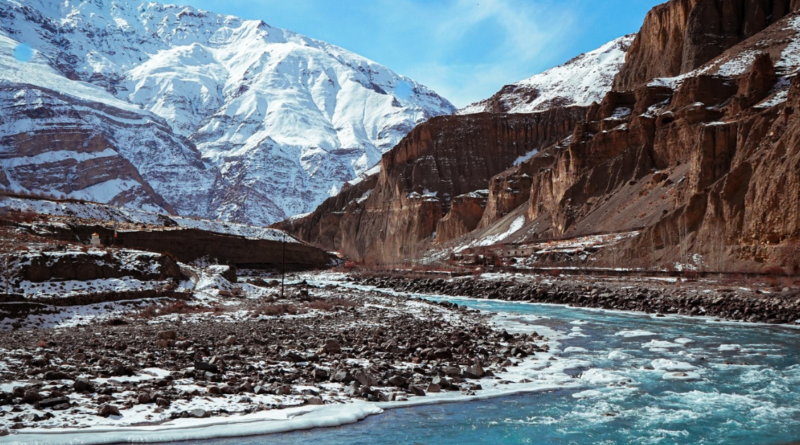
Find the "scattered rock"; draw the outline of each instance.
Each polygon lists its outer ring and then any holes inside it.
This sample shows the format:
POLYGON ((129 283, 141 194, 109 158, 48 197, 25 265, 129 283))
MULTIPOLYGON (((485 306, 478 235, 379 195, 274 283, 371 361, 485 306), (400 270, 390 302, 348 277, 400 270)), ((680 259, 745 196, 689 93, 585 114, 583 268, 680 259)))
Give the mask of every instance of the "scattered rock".
POLYGON ((196 361, 194 365, 195 369, 206 372, 210 372, 215 374, 219 373, 219 369, 217 365, 204 362, 200 361, 196 361))
POLYGON ((333 339, 329 339, 327 340, 326 340, 324 348, 327 353, 332 354, 337 354, 341 352, 341 346, 339 342, 337 340, 333 339))
POLYGON ((484 375, 484 371, 480 363, 476 363, 466 368, 464 372, 464 377, 472 379, 481 379, 484 375))
MULTIPOLYGON (((43 399, 37 390, 32 388, 31 389, 27 389, 23 391, 22 398, 24 402, 29 403, 34 403, 43 399)), ((18 388, 21 389, 23 388, 18 388)))
POLYGON ((206 418, 210 416, 210 414, 206 411, 202 409, 197 408, 190 411, 189 410, 189 415, 194 418, 206 418))
POLYGON ((160 331, 157 335, 160 340, 176 340, 177 338, 177 332, 172 330, 168 330, 170 331, 160 331))
POLYGON ((103 417, 108 417, 112 415, 120 416, 120 412, 119 408, 113 405, 105 404, 100 406, 98 410, 97 415, 103 417))
POLYGON ((73 387, 76 392, 93 392, 94 388, 91 382, 87 379, 78 379, 74 382, 73 387))
POLYGON ((372 375, 362 370, 359 370, 354 373, 353 377, 362 385, 368 387, 378 386, 378 380, 372 375))
POLYGON ((137 399, 137 403, 140 404, 147 404, 152 403, 152 399, 149 393, 145 392, 142 392, 138 394, 137 399))
POLYGON ((47 371, 44 376, 44 380, 52 381, 53 380, 72 380, 71 376, 65 372, 59 371, 47 371))
POLYGON ((42 400, 37 403, 37 406, 41 408, 48 408, 58 406, 56 405, 68 404, 70 403, 69 399, 65 397, 57 397, 55 398, 50 398, 42 400))

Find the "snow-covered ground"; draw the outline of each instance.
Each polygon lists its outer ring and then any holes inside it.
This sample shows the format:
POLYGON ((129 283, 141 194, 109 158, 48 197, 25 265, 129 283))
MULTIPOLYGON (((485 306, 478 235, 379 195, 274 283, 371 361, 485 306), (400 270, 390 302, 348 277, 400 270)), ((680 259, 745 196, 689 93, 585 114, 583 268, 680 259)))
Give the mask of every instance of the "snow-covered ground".
POLYGON ((158 226, 166 226, 198 229, 211 232, 239 236, 251 239, 281 241, 285 238, 286 242, 300 242, 293 237, 280 230, 257 226, 222 221, 162 214, 148 211, 88 202, 64 201, 57 201, 0 196, 0 210, 10 210, 26 212, 33 212, 46 215, 74 217, 112 222, 143 224, 158 226))
MULTIPOLYGON (((65 411, 47 411, 55 416, 38 420, 36 428, 19 430, 9 437, 14 444, 35 441, 42 443, 61 443, 64 437, 84 443, 107 443, 125 437, 136 437, 137 441, 178 440, 270 433, 323 426, 334 426, 353 422, 389 408, 480 399, 524 392, 546 391, 577 386, 578 382, 565 372, 580 364, 569 360, 549 361, 550 353, 540 352, 528 359, 511 358, 503 367, 489 366, 496 376, 478 381, 482 389, 466 392, 452 391, 430 392, 424 397, 414 397, 390 387, 374 389, 392 394, 389 402, 370 403, 354 400, 345 394, 345 385, 331 382, 295 387, 291 394, 252 394, 243 395, 223 394, 212 397, 202 397, 208 390, 207 386, 168 369, 157 367, 142 368, 135 375, 100 378, 81 374, 65 362, 61 368, 74 373, 76 378, 87 378, 94 385, 136 383, 148 384, 167 378, 179 391, 201 395, 173 401, 168 407, 159 407, 154 403, 141 403, 122 408, 119 415, 97 417, 95 397, 76 393, 68 394, 72 409, 65 411), (200 417, 213 413, 228 413, 211 419, 195 418, 172 418, 174 413, 188 412, 200 417), (309 396, 304 394, 318 394, 324 405, 308 405, 309 396), (279 408, 252 413, 254 406, 279 408)), ((420 320, 441 320, 451 325, 469 329, 471 323, 460 314, 437 306, 415 301, 406 301, 400 305, 394 297, 372 294, 371 301, 363 310, 377 309, 392 318, 394 312, 413 315, 420 320)), ((74 308, 72 320, 62 316, 61 328, 98 324, 111 317, 120 317, 128 301, 91 308, 74 308)), ((535 329, 541 334, 555 337, 538 343, 543 347, 557 349, 557 334, 547 328, 500 317, 493 322, 498 329, 529 334, 535 329)), ((171 314, 155 318, 149 323, 166 328, 200 322, 207 318, 206 314, 184 315, 171 314)), ((215 322, 234 324, 253 319, 252 310, 240 310, 234 302, 224 303, 228 310, 214 315, 215 322)), ((44 398, 66 386, 72 387, 74 379, 48 381, 39 391, 44 398)), ((13 380, 0 384, 0 391, 9 392, 32 383, 25 380, 13 380)), ((341 274, 314 275, 317 284, 340 283, 341 274)), ((324 314, 314 310, 284 317, 312 320, 324 314)), ((140 394, 134 388, 113 394, 116 400, 135 398, 140 394)), ((315 290, 314 295, 345 295, 353 291, 315 290)), ((288 370, 296 365, 290 362, 273 364, 250 362, 257 367, 279 365, 288 370)), ((352 329, 370 329, 370 321, 356 319, 352 329)), ((17 414, 42 413, 30 405, 23 405, 23 411, 17 414)), ((0 361, 0 372, 14 363, 8 358, 0 361)), ((411 362, 400 364, 400 368, 412 369, 421 365, 411 362)), ((352 364, 369 366, 363 359, 348 359, 352 364)), ((6 350, 2 357, 16 357, 18 351, 6 350)), ((291 280, 297 284, 297 279, 312 276, 304 275, 291 280)), ((266 320, 274 316, 258 315, 266 320)), ((215 305, 223 302, 215 298, 215 305)))

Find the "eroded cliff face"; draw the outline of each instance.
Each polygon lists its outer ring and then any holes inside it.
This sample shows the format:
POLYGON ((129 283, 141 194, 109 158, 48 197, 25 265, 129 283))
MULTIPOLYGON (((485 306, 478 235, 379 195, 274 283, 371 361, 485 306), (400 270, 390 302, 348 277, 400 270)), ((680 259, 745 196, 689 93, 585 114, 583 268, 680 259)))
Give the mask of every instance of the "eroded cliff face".
MULTIPOLYGON (((330 199, 312 214, 291 223, 286 222, 279 225, 304 240, 337 251, 350 258, 372 262, 386 263, 422 253, 426 243, 432 242, 439 223, 453 205, 453 198, 485 188, 490 179, 530 153, 545 148, 568 136, 577 122, 585 116, 585 109, 570 107, 533 114, 496 115, 486 114, 439 117, 417 127, 393 149, 383 156, 374 187, 366 189, 359 198, 352 188, 347 188, 337 197, 330 199)), ((470 217, 459 218, 455 213, 451 220, 461 219, 462 226, 453 225, 453 233, 444 228, 444 236, 469 228, 481 217, 473 206, 470 217)), ((455 212, 463 210, 460 198, 455 212)))
MULTIPOLYGON (((766 39, 759 34, 721 55, 719 61, 714 61, 684 77, 641 85, 634 91, 609 93, 602 103, 589 108, 586 121, 577 126, 568 149, 558 151, 551 166, 534 173, 525 221, 550 228, 537 236, 562 236, 642 230, 642 234, 623 244, 631 258, 647 258, 647 262, 662 263, 700 253, 706 267, 721 268, 724 262, 751 262, 785 265, 787 249, 800 238, 798 206, 800 202, 800 160, 798 153, 800 123, 793 113, 800 104, 800 85, 792 73, 797 67, 788 59, 800 20, 793 14, 774 25, 768 36, 795 34, 794 38, 766 39), (730 65, 738 66, 732 74, 730 65)), ((530 237, 521 236, 513 241, 533 241, 530 237)))
POLYGON ((633 43, 622 68, 614 81, 614 91, 630 91, 642 84, 659 77, 672 77, 693 71, 721 54, 726 50, 758 33, 800 7, 799 0, 672 0, 655 8, 648 13, 643 26, 633 43))
POLYGON ((456 196, 452 201, 450 210, 445 217, 438 221, 436 233, 436 241, 439 243, 444 243, 465 235, 475 230, 478 226, 484 214, 489 193, 485 189, 467 194, 456 196))
MULTIPOLYGON (((441 118, 419 127, 383 158, 374 188, 338 211, 335 248, 351 258, 379 262, 402 261, 418 257, 429 248, 445 251, 479 243, 530 242, 544 238, 638 231, 639 235, 620 242, 618 248, 627 258, 664 265, 699 257, 712 270, 730 261, 786 265, 787 249, 800 240, 800 118, 794 115, 800 104, 800 82, 795 77, 800 65, 800 14, 795 1, 675 0, 653 9, 629 53, 616 85, 600 102, 582 110, 554 109, 513 123, 507 115, 482 115, 441 118), (487 189, 486 202, 466 193, 487 189), (437 244, 430 238, 435 230, 437 244)), ((317 216, 301 222, 301 238, 316 242, 302 233, 317 216)))

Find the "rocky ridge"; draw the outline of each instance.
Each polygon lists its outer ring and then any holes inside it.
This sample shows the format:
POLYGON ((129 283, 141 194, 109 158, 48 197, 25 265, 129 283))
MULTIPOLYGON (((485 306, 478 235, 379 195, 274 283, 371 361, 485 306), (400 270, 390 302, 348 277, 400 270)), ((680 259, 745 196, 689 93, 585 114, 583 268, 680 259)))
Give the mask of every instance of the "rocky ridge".
POLYGON ((628 35, 612 41, 593 51, 581 55, 560 66, 556 67, 514 84, 505 86, 496 94, 490 98, 470 105, 458 111, 458 114, 472 114, 484 112, 497 113, 531 113, 565 106, 581 106, 586 107, 597 101, 601 100, 606 93, 611 90, 614 79, 625 61, 625 57, 636 35, 628 35))
POLYGON ((570 107, 534 114, 485 114, 439 117, 417 127, 392 150, 383 156, 377 177, 341 192, 345 195, 330 201, 310 215, 275 225, 297 235, 330 251, 337 251, 351 258, 382 262, 389 261, 418 253, 418 243, 430 242, 439 222, 451 208, 453 198, 482 189, 491 177, 503 171, 508 165, 564 138, 585 114, 585 108, 570 107), (374 181, 375 186, 355 199, 353 192, 369 186, 374 181), (321 237, 314 227, 325 227, 328 233, 321 237))

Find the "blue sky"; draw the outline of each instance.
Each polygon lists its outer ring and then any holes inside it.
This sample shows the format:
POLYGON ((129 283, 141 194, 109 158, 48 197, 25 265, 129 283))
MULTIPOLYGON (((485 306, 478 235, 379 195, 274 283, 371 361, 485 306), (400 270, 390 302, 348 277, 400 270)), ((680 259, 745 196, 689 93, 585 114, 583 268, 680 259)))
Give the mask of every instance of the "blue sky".
POLYGON ((491 96, 504 85, 518 81, 565 62, 581 53, 592 50, 613 39, 639 30, 647 11, 664 0, 182 0, 171 1, 249 19, 256 19, 340 46, 369 58, 430 87, 460 107, 491 96))

